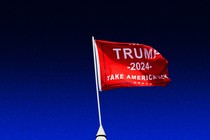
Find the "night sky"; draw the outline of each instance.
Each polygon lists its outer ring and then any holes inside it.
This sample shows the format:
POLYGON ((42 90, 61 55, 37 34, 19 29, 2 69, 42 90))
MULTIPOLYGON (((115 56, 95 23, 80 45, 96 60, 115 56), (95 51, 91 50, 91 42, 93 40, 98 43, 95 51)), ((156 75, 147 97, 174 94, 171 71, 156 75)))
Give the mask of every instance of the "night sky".
POLYGON ((165 87, 147 87, 125 88, 103 91, 100 95, 103 126, 107 135, 107 140, 210 140, 210 54, 210 3, 206 1, 188 1, 180 0, 168 1, 164 0, 136 1, 100 1, 84 2, 79 0, 75 1, 64 1, 9 1, 0 4, 0 140, 94 140, 99 126, 97 108, 92 47, 91 37, 93 36, 97 39, 120 42, 129 42, 140 43, 152 46, 162 54, 169 62, 168 69, 171 82, 165 87))

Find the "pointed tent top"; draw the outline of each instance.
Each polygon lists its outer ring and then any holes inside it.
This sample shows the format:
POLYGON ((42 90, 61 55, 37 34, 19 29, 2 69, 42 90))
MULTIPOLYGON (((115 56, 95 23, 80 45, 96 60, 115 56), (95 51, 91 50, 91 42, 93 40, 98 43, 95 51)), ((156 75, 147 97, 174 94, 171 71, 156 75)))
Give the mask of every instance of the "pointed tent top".
POLYGON ((98 130, 97 135, 96 133, 96 137, 100 137, 98 136, 102 137, 106 137, 105 131, 104 130, 102 126, 103 125, 101 125, 98 130))

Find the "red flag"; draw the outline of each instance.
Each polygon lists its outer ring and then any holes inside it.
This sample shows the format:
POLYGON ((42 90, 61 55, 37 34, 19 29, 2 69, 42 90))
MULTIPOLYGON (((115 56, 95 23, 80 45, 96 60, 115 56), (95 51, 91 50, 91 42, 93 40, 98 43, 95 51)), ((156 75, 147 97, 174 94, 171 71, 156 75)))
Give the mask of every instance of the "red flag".
POLYGON ((112 42, 108 41, 100 40, 95 40, 96 53, 98 65, 98 79, 100 90, 104 90, 116 88, 127 87, 150 86, 164 86, 171 81, 168 75, 168 71, 167 66, 168 62, 160 53, 150 46, 141 44, 133 43, 112 42))

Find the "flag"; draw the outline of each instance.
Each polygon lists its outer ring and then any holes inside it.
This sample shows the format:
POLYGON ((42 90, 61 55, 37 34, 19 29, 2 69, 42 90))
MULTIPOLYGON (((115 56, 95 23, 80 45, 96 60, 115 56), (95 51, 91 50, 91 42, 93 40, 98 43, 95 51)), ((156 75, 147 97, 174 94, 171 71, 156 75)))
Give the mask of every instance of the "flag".
POLYGON ((97 69, 99 88, 100 91, 105 90, 117 88, 129 87, 150 86, 166 86, 170 82, 170 78, 168 76, 168 71, 167 67, 168 61, 156 50, 152 47, 147 45, 135 43, 113 42, 101 40, 94 40, 94 46, 96 58, 97 69))

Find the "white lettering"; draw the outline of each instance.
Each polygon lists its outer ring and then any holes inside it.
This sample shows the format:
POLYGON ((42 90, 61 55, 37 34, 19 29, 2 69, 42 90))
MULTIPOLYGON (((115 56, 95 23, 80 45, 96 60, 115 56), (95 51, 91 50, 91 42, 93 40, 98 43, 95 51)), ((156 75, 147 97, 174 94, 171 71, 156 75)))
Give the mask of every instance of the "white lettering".
POLYGON ((120 74, 120 79, 124 79, 124 74, 120 74))
POLYGON ((128 59, 127 58, 128 55, 132 60, 133 58, 132 54, 131 56, 132 50, 130 48, 124 48, 123 51, 124 55, 124 59, 128 59))
POLYGON ((150 76, 149 74, 149 80, 152 80, 153 79, 151 74, 150 76))
POLYGON ((121 57, 123 54, 124 59, 135 59, 133 58, 142 59, 144 57, 146 59, 151 59, 156 58, 159 54, 160 56, 160 53, 152 48, 113 48, 114 53, 115 51, 116 57, 117 59, 121 59, 120 55, 121 57))
POLYGON ((119 79, 119 74, 115 74, 115 79, 119 79))
POLYGON ((140 54, 138 56, 136 48, 134 48, 134 53, 136 58, 140 59, 144 56, 142 54, 142 50, 143 49, 139 48, 139 52, 140 54))
POLYGON ((132 79, 136 79, 136 75, 132 75, 132 77, 131 75, 132 79))
POLYGON ((113 48, 113 51, 117 52, 116 53, 117 59, 120 59, 119 51, 121 51, 121 48, 113 48))
POLYGON ((160 54, 158 51, 154 50, 154 58, 156 58, 156 56, 160 54))
POLYGON ((113 80, 117 80, 124 79, 124 74, 110 74, 112 75, 108 75, 107 78, 108 81, 113 80))
POLYGON ((130 75, 127 75, 127 79, 131 79, 130 75))
POLYGON ((144 50, 145 58, 148 59, 146 58, 151 59, 152 57, 152 49, 148 49, 150 50, 148 52, 147 48, 144 48, 144 50))
POLYGON ((110 79, 110 75, 108 75, 107 78, 108 82, 110 79))
POLYGON ((142 80, 145 80, 145 76, 143 74, 142 76, 142 80))
POLYGON ((114 80, 114 75, 111 75, 111 76, 110 80, 114 80))

